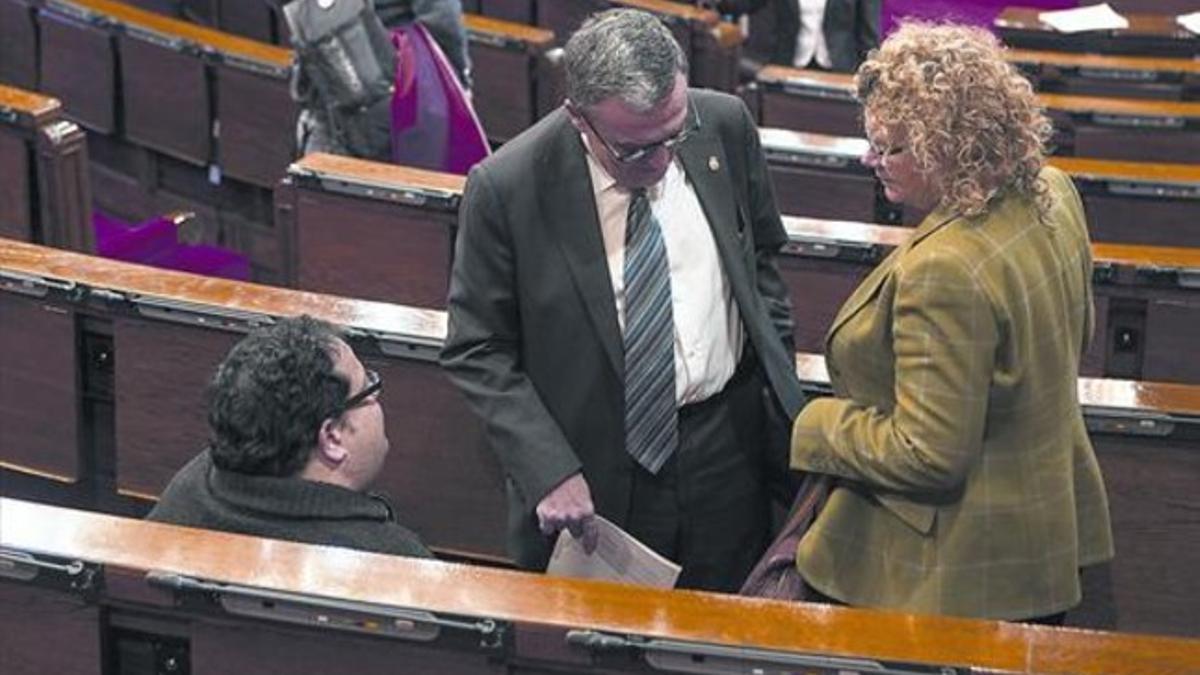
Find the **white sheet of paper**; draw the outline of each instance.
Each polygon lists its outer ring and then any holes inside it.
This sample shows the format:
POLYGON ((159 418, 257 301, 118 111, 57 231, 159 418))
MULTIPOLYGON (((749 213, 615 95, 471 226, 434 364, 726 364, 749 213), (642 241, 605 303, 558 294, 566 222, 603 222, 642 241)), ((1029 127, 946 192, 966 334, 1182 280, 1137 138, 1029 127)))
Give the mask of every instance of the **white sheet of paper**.
POLYGON ((1188 14, 1180 15, 1176 19, 1178 24, 1194 34, 1200 35, 1200 11, 1188 14))
POLYGON ((547 569, 547 574, 551 576, 606 580, 667 589, 673 588, 681 570, 680 566, 657 553, 602 516, 595 516, 595 525, 598 530, 598 542, 595 550, 590 556, 585 552, 581 541, 577 540, 565 529, 560 532, 547 569))
POLYGON ((1040 12, 1039 20, 1060 32, 1067 33, 1102 30, 1124 29, 1129 27, 1129 22, 1106 3, 1064 10, 1040 12))

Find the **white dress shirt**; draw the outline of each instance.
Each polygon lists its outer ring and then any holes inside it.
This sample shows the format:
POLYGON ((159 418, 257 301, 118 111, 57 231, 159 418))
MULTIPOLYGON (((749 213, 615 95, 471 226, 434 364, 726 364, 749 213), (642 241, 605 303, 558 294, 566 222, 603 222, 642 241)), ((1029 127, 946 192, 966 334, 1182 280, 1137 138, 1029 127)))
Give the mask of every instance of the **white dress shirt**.
POLYGON ((829 54, 823 29, 823 23, 826 7, 826 0, 794 0, 798 3, 800 16, 800 29, 797 35, 797 41, 795 53, 794 66, 800 68, 808 67, 814 61, 820 66, 827 69, 831 68, 832 64, 829 54))
MULTIPOLYGON (((646 191, 652 211, 660 226, 668 259, 673 308, 676 399, 679 405, 701 401, 721 391, 732 376, 740 359, 742 338, 739 314, 705 214, 686 174, 676 158, 670 165, 663 179, 646 191)), ((626 222, 631 193, 617 186, 614 180, 589 152, 587 158, 619 322, 623 332, 625 323, 624 262, 626 222)))

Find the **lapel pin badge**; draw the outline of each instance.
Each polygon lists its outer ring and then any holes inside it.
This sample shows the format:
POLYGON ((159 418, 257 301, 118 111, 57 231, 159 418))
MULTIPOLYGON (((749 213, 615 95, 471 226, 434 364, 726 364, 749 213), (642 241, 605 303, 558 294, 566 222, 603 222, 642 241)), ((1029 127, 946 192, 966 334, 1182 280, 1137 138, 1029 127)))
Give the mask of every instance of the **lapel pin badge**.
POLYGON ((716 156, 710 156, 708 160, 708 167, 711 172, 717 172, 720 168, 720 163, 716 156))

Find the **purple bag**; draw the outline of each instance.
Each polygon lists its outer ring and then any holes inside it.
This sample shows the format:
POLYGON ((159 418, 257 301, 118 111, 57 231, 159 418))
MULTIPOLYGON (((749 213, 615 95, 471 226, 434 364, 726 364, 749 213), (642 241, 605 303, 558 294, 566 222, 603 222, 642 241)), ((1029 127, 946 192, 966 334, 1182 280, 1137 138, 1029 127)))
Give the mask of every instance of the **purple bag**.
POLYGON ((809 473, 805 477, 794 500, 785 525, 749 574, 739 592, 739 595, 782 600, 803 601, 811 599, 811 588, 805 583, 796 566, 796 553, 800 541, 814 521, 830 490, 831 476, 809 473))
POLYGON ((472 166, 489 155, 490 151, 483 129, 451 65, 426 29, 416 22, 395 28, 391 33, 397 54, 397 65, 391 111, 392 161, 396 164, 465 175, 472 166))

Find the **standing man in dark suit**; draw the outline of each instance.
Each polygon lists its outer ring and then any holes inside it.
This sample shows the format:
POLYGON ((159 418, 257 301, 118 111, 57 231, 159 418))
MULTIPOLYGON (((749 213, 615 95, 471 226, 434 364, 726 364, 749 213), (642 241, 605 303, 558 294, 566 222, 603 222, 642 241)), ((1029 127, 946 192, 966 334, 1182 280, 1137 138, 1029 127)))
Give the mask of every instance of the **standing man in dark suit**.
POLYGON ((714 3, 719 12, 736 15, 750 14, 750 52, 759 51, 758 56, 775 64, 805 68, 812 67, 851 73, 880 42, 881 0, 719 0, 714 3))
POLYGON ((785 449, 767 445, 769 423, 786 425, 804 403, 792 359, 790 306, 773 258, 785 240, 754 123, 739 99, 725 94, 687 89, 685 56, 667 28, 649 13, 618 8, 592 16, 565 46, 568 101, 472 170, 466 186, 449 295, 449 330, 441 361, 481 418, 508 479, 510 550, 524 568, 544 569, 555 533, 564 528, 593 546, 595 514, 603 515, 682 566, 682 587, 735 590, 765 546, 768 531, 767 479, 785 474, 785 449))

